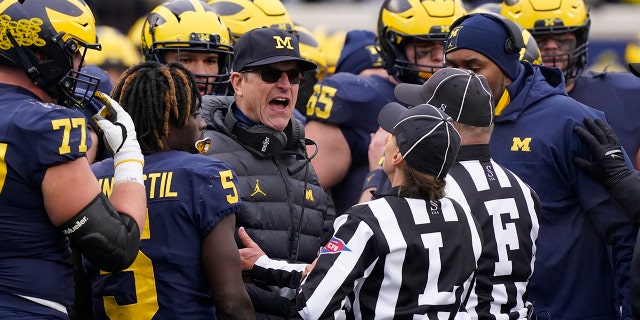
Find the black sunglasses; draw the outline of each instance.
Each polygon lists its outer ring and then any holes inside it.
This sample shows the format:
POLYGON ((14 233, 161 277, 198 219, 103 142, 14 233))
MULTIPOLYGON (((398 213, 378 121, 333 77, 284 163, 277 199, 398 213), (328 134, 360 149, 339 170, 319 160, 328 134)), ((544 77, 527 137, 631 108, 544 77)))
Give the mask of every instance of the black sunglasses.
POLYGON ((274 68, 258 68, 256 69, 249 69, 240 71, 244 73, 249 72, 259 72, 262 80, 267 83, 274 83, 278 82, 283 72, 287 75, 288 79, 291 84, 299 84, 303 81, 303 77, 300 70, 296 69, 286 70, 282 70, 274 68))

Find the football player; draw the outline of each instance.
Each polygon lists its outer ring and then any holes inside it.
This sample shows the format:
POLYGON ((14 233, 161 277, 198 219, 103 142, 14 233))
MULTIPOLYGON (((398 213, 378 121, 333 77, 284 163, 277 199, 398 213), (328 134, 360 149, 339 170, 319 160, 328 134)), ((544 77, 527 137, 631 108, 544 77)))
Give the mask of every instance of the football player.
POLYGON ((86 50, 100 50, 96 36, 94 15, 83 0, 54 0, 44 1, 27 0, 23 1, 3 1, 0 7, 0 24, 3 34, 0 44, 0 130, 0 242, 0 319, 69 319, 68 310, 74 299, 73 266, 70 262, 70 244, 102 270, 117 271, 128 267, 137 256, 141 230, 145 223, 145 192, 142 175, 144 162, 131 117, 118 105, 114 104, 96 116, 97 125, 103 132, 106 144, 113 154, 114 183, 110 197, 105 196, 90 168, 86 153, 96 142, 91 140, 86 117, 74 108, 84 108, 96 90, 99 80, 81 71, 86 50), (85 94, 77 96, 77 87, 86 88, 85 94))
POLYGON ((387 103, 394 100, 393 91, 395 85, 401 82, 412 83, 422 83, 434 72, 443 66, 443 44, 451 23, 467 12, 459 0, 448 0, 437 2, 385 0, 381 7, 378 19, 378 38, 383 67, 389 73, 381 76, 377 73, 366 77, 345 72, 332 75, 316 85, 313 94, 307 104, 307 124, 305 128, 307 136, 319 143, 318 154, 312 161, 324 190, 330 190, 336 207, 336 213, 340 214, 360 200, 362 183, 370 169, 367 153, 372 134, 378 129, 377 119, 379 110, 387 103))
MULTIPOLYGON (((179 319, 188 315, 192 318, 253 319, 253 309, 241 277, 237 247, 233 238, 236 214, 240 204, 234 172, 229 165, 213 158, 195 155, 206 152, 207 145, 203 138, 204 121, 198 112, 201 98, 193 75, 180 63, 169 63, 165 65, 153 61, 140 64, 127 70, 113 90, 113 95, 132 116, 145 157, 148 223, 144 225, 139 253, 130 268, 120 272, 106 272, 91 264, 86 264, 88 273, 93 284, 93 319, 179 319)), ((110 194, 113 177, 113 160, 109 159, 92 165, 104 193, 110 194)))
POLYGON ((142 48, 145 61, 156 61, 161 63, 176 62, 182 63, 195 75, 199 90, 201 95, 209 94, 226 95, 227 93, 233 55, 229 32, 226 25, 210 6, 200 0, 177 0, 162 3, 149 13, 142 27, 142 48))
POLYGON ((640 119, 640 109, 636 106, 640 98, 640 80, 628 72, 606 72, 584 71, 587 61, 588 40, 591 20, 588 13, 588 9, 583 0, 561 0, 550 2, 543 0, 533 0, 531 1, 513 1, 503 2, 501 14, 516 22, 529 31, 536 40, 541 51, 544 65, 557 67, 563 70, 565 78, 565 87, 571 97, 593 108, 603 111, 626 152, 633 159, 639 159, 634 164, 636 168, 640 168, 640 122, 635 119, 640 119))
POLYGON ((86 56, 86 61, 88 65, 95 65, 106 71, 110 80, 111 86, 115 85, 120 76, 126 69, 139 63, 141 59, 139 52, 129 38, 113 27, 107 26, 97 26, 96 31, 102 47, 102 51, 89 51, 86 56))

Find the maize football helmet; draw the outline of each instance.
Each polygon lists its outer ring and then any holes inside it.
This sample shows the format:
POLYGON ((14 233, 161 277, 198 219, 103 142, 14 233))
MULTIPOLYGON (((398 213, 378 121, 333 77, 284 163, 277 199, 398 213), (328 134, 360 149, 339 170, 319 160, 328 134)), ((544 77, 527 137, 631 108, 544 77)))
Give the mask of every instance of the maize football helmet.
POLYGON ((88 103, 99 83, 97 78, 81 72, 82 61, 74 68, 74 57, 84 59, 87 49, 101 50, 97 41, 94 15, 83 0, 7 0, 0 3, 0 29, 2 33, 0 40, 0 63, 21 68, 37 86, 41 88, 61 105, 77 108, 82 108, 88 103), (86 94, 79 98, 74 97, 79 82, 83 84, 86 89, 86 94))
POLYGON ((325 77, 331 75, 335 73, 335 69, 341 53, 346 37, 346 31, 338 30, 328 34, 322 28, 318 28, 313 31, 320 44, 320 47, 324 53, 326 59, 327 65, 327 70, 325 77))
POLYGON ((487 2, 489 3, 484 3, 468 11, 469 14, 478 13, 489 13, 500 14, 501 9, 501 5, 500 3, 492 2, 487 2))
POLYGON ((565 52, 561 53, 555 52, 546 52, 541 47, 543 63, 554 66, 558 63, 564 63, 568 65, 563 70, 566 79, 573 79, 583 70, 587 62, 588 35, 590 27, 590 20, 587 8, 583 0, 506 0, 502 3, 501 14, 506 17, 516 22, 522 27, 526 29, 539 41, 544 37, 567 33, 573 33, 576 37, 576 43, 565 52))
POLYGON ((529 62, 533 64, 542 65, 542 56, 536 41, 535 39, 527 29, 522 28, 522 35, 525 45, 525 47, 521 49, 520 54, 520 60, 529 62))
POLYGON ((210 52, 218 54, 218 74, 194 74, 197 83, 203 85, 207 88, 211 86, 217 94, 225 94, 228 86, 232 63, 233 51, 230 41, 229 30, 218 14, 207 4, 198 0, 172 0, 159 5, 149 13, 142 27, 142 48, 145 61, 157 61, 161 63, 166 63, 165 54, 169 51, 177 52, 179 62, 181 52, 186 51, 210 52))
POLYGON ((295 35, 294 24, 287 10, 280 0, 209 0, 208 3, 221 17, 230 30, 232 39, 234 42, 243 34, 253 29, 263 27, 274 27, 284 30, 295 35))
POLYGON ((132 24, 128 30, 126 35, 129 40, 134 46, 140 55, 142 54, 142 33, 143 27, 147 17, 146 15, 140 17, 132 24))
POLYGON ((384 67, 387 71, 399 81, 407 83, 422 83, 438 69, 444 67, 444 62, 440 65, 420 65, 408 60, 406 54, 406 42, 415 40, 424 41, 442 41, 444 45, 451 24, 457 19, 467 13, 461 0, 436 0, 432 1, 410 0, 385 0, 381 7, 378 18, 378 35, 384 67))
POLYGON ((317 68, 313 70, 306 71, 303 73, 305 81, 299 85, 298 98, 296 103, 296 107, 302 114, 306 114, 306 105, 309 98, 313 93, 313 88, 316 83, 324 78, 326 74, 327 66, 326 58, 315 36, 306 28, 297 24, 294 27, 299 40, 299 44, 300 56, 304 59, 312 62, 316 64, 317 68))
POLYGON ((625 48, 625 59, 627 63, 640 63, 640 32, 638 32, 635 37, 628 42, 625 48))
POLYGON ((294 28, 299 40, 299 44, 300 54, 302 58, 310 61, 314 63, 318 66, 316 77, 319 81, 326 75, 327 63, 325 55, 321 47, 314 34, 306 28, 299 25, 295 25, 294 28))
POLYGON ((89 51, 86 56, 85 63, 96 65, 102 68, 115 67, 121 67, 125 69, 134 66, 140 62, 140 56, 138 52, 130 41, 128 37, 115 28, 108 26, 97 26, 96 30, 102 49, 101 51, 89 51))

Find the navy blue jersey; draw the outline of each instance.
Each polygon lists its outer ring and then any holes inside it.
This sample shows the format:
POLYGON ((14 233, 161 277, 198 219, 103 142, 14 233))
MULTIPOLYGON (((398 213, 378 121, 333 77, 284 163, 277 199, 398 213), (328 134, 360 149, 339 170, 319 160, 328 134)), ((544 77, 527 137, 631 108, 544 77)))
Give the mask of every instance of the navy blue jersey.
MULTIPOLYGON (((201 262, 201 242, 220 220, 237 212, 240 203, 237 191, 235 175, 230 166, 213 158, 179 151, 169 151, 145 155, 144 177, 147 194, 147 224, 142 228, 140 250, 136 259, 128 269, 115 273, 100 271, 85 261, 85 266, 93 285, 94 318, 101 319, 215 319, 215 308, 201 262)), ((113 160, 109 159, 92 165, 92 169, 98 178, 104 193, 109 195, 113 186, 113 160)))
POLYGON ((623 147, 630 157, 634 158, 640 147, 640 79, 629 73, 605 73, 587 72, 576 78, 575 85, 569 94, 573 98, 593 108, 603 111, 605 114, 609 123, 618 137, 623 147))
POLYGON ((299 313, 305 319, 321 319, 336 318, 345 304, 345 297, 350 296, 346 309, 358 319, 454 319, 470 286, 480 253, 482 244, 476 224, 471 214, 450 198, 443 198, 437 201, 430 201, 386 195, 382 198, 352 207, 343 215, 336 219, 334 236, 321 250, 315 267, 302 282, 297 298, 299 313))
POLYGON ((536 191, 541 201, 542 210, 534 271, 529 284, 529 300, 533 302, 535 311, 549 313, 551 319, 605 318, 610 319, 619 317, 619 307, 616 294, 624 301, 623 312, 629 314, 628 306, 629 268, 638 229, 598 182, 590 178, 572 162, 575 156, 591 159, 591 151, 572 130, 576 125, 583 125, 583 118, 605 118, 604 113, 586 106, 567 96, 561 72, 557 69, 525 63, 517 79, 507 87, 512 101, 504 108, 496 108, 495 128, 490 141, 491 152, 496 162, 511 170, 536 191), (610 244, 612 251, 612 261, 608 254, 610 244))
MULTIPOLYGON (((41 187, 44 176, 49 167, 84 157, 91 143, 85 118, 80 112, 52 104, 43 103, 34 95, 18 86, 0 85, 0 158, 0 229, 0 292, 13 293, 53 301, 66 306, 70 305, 73 299, 72 265, 68 262, 69 244, 65 237, 50 221, 45 209, 41 187)), ((0 319, 5 305, 10 303, 0 298, 0 319)))
POLYGON ((333 187, 331 191, 337 213, 341 214, 353 205, 357 203, 360 197, 362 184, 369 170, 368 157, 368 149, 370 142, 370 134, 376 132, 378 128, 378 113, 383 106, 392 101, 396 101, 394 94, 394 85, 389 79, 374 75, 366 77, 344 72, 332 75, 314 86, 314 92, 307 104, 307 121, 318 121, 339 126, 349 146, 351 152, 352 164, 343 181, 333 187))

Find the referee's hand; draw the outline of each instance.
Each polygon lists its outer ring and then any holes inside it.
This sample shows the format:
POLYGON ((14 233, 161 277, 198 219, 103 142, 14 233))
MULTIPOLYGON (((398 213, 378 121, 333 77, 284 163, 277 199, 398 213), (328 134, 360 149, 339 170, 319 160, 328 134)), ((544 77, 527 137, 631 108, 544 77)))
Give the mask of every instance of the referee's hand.
POLYGON ((246 248, 239 249, 240 261, 241 266, 241 270, 245 271, 249 271, 253 269, 255 263, 260 257, 265 255, 261 248, 252 240, 245 230, 243 226, 238 229, 238 234, 239 238, 242 242, 246 248))

